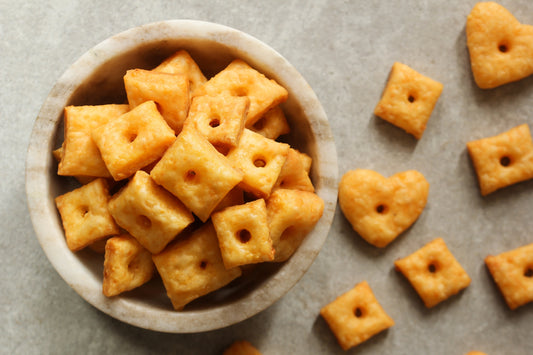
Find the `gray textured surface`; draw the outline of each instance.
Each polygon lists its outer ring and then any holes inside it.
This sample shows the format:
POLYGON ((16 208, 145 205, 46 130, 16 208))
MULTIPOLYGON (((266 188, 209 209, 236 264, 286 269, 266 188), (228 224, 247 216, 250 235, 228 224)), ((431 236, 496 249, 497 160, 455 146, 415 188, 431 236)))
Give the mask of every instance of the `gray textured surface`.
MULTIPOLYGON (((123 3, 108 1, 31 1, 19 2, 0 0, 0 117, 2 162, 0 212, 0 268, 0 353, 30 354, 35 353, 151 353, 218 354, 235 339, 248 339, 265 354, 343 354, 319 313, 321 307, 365 278, 397 325, 348 353, 361 354, 463 354, 474 348, 492 354, 533 354, 533 308, 531 304, 512 312, 506 308, 483 263, 484 256, 533 242, 532 227, 533 181, 521 183, 482 199, 464 146, 467 141, 497 134, 524 122, 533 125, 533 77, 490 91, 476 89, 469 68, 464 29, 465 19, 475 1, 392 1, 388 2, 340 1, 201 2, 131 1, 123 3), (34 118, 56 79, 85 51, 110 35, 140 24, 173 18, 187 18, 217 22, 240 29, 266 42, 292 62, 314 89, 328 115, 337 144, 340 174, 357 167, 374 169, 385 175, 408 169, 420 170, 431 184, 428 206, 417 223, 386 249, 374 249, 359 238, 338 211, 325 246, 306 276, 278 303, 251 319, 228 328, 201 334, 177 335, 146 331, 118 322, 90 306, 65 284, 49 263, 36 240, 27 211, 24 188, 24 159, 34 118), (443 83, 445 88, 420 142, 372 115, 393 61, 400 61, 443 83), (442 236, 470 275, 473 283, 463 293, 428 311, 405 280, 393 270, 392 261, 413 251, 437 236, 442 236)), ((533 2, 501 1, 522 22, 533 24, 533 2)))

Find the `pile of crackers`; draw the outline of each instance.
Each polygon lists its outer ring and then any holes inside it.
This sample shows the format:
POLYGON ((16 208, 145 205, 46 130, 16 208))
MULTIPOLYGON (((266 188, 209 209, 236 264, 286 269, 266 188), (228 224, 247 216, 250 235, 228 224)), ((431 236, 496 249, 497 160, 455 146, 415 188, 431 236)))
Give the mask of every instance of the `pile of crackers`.
POLYGON ((316 194, 310 175, 312 158, 277 139, 291 131, 281 105, 289 97, 286 89, 239 59, 235 59, 221 71, 208 80, 187 51, 180 50, 152 70, 131 69, 123 77, 128 103, 91 106, 67 106, 64 111, 64 142, 54 153, 58 159, 58 175, 76 177, 83 185, 55 199, 63 224, 67 245, 73 252, 89 247, 104 252, 103 295, 112 297, 145 285, 157 272, 161 278, 174 309, 180 310, 193 300, 223 287, 243 274, 243 267, 264 262, 282 262, 289 259, 322 216, 325 203, 316 194))

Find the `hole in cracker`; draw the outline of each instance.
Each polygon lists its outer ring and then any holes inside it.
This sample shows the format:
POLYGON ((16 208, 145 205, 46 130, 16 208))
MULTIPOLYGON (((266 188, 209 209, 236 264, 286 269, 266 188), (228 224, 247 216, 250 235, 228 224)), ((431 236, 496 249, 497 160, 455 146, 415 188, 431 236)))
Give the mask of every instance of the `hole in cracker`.
POLYGON ((383 204, 380 204, 376 206, 376 212, 380 214, 383 214, 387 212, 387 206, 383 204))
POLYGON ((193 170, 188 170, 185 175, 185 181, 190 182, 191 182, 195 179, 197 175, 195 171, 193 170))
POLYGON ((428 271, 431 273, 435 273, 437 271, 437 267, 435 263, 430 263, 428 266, 428 271))
POLYGON ((245 87, 237 87, 233 92, 235 96, 241 96, 239 97, 248 96, 247 91, 245 87))
POLYGON ((415 97, 413 95, 409 95, 408 97, 408 101, 411 103, 413 103, 415 101, 415 97))
POLYGON ((290 239, 293 234, 295 229, 297 229, 293 226, 289 226, 283 231, 280 237, 280 241, 284 241, 285 240, 290 239))
POLYGON ((527 277, 532 278, 533 276, 533 267, 527 267, 524 273, 524 276, 527 277))
POLYGON ((510 157, 506 156, 504 156, 500 158, 500 162, 501 166, 506 167, 510 165, 511 164, 511 160, 510 157))
POLYGON ((80 210, 81 214, 82 217, 86 217, 89 212, 89 207, 87 206, 81 206, 80 210))
POLYGON ((145 229, 147 229, 151 227, 151 221, 147 216, 143 215, 138 215, 136 218, 136 223, 141 227, 145 229))
POLYGON ((220 126, 220 122, 219 118, 212 118, 209 123, 209 126, 213 128, 215 128, 219 126, 220 126))
POLYGON ((231 148, 229 145, 223 144, 214 144, 215 149, 220 153, 225 156, 228 154, 231 148))
POLYGON ((251 240, 251 234, 248 230, 244 229, 237 231, 236 235, 240 242, 244 244, 251 240))
POLYGON ((507 44, 501 44, 498 46, 498 50, 502 53, 504 53, 508 52, 509 49, 507 44))
POLYGON ((127 136, 127 140, 129 143, 133 143, 137 137, 137 133, 135 132, 129 132, 127 136))
POLYGON ((363 317, 364 313, 362 308, 358 307, 354 310, 354 315, 358 318, 359 318, 363 317))
POLYGON ((205 270, 207 266, 207 261, 203 260, 202 260, 199 265, 201 269, 205 270))
POLYGON ((253 164, 254 162, 254 166, 259 167, 264 167, 266 166, 266 162, 264 158, 256 158, 255 160, 254 158, 253 164))

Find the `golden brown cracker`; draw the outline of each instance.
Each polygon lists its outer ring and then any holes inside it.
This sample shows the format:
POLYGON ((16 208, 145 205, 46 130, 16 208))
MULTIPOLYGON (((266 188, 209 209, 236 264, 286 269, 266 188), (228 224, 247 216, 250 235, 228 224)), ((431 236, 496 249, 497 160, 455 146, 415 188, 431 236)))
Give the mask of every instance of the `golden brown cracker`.
POLYGON ((343 349, 347 350, 367 340, 373 336, 394 325, 394 320, 388 316, 377 300, 367 282, 363 281, 355 286, 354 288, 340 296, 335 300, 321 309, 320 313, 327 323, 343 349))
POLYGON ((378 247, 385 247, 416 221, 422 212, 426 204, 429 191, 429 184, 423 175, 417 171, 411 170, 399 173, 387 178, 372 170, 356 169, 346 173, 340 181, 338 194, 340 207, 344 215, 358 234, 369 243, 378 247))
POLYGON ((400 271, 409 281, 421 298, 427 308, 431 308, 443 301, 456 294, 470 284, 471 279, 447 247, 442 238, 437 238, 412 254, 406 257, 396 260, 394 264, 397 271, 400 271))
POLYGON ((387 84, 380 100, 374 110, 374 114, 383 119, 413 135, 415 138, 420 139, 425 131, 427 123, 438 100, 443 89, 443 85, 436 81, 419 73, 413 69, 404 64, 396 62, 393 65, 387 84))
POLYGON ((472 73, 478 86, 483 89, 489 89, 525 78, 533 73, 533 26, 521 24, 510 12, 501 5, 494 2, 479 2, 473 8, 468 16, 466 24, 467 46, 469 50, 472 73))
POLYGON ((468 151, 477 174, 481 193, 484 196, 504 187, 533 178, 533 143, 530 131, 527 124, 523 124, 501 134, 491 137, 469 142, 467 144, 468 151))
POLYGON ((494 256, 486 256, 485 262, 494 280, 501 292, 509 308, 513 310, 525 304, 533 301, 533 244, 529 244, 494 256))

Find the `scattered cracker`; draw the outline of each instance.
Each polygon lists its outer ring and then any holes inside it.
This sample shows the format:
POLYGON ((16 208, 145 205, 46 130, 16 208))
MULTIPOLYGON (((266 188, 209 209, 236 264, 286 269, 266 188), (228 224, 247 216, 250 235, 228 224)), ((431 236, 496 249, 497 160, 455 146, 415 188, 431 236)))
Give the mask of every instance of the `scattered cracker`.
POLYGON ((406 65, 396 62, 393 65, 388 82, 381 98, 374 110, 375 115, 401 128, 419 140, 422 136, 435 105, 443 89, 443 85, 436 81, 417 72, 406 65))
POLYGON ((486 256, 485 262, 494 280, 501 292, 509 308, 513 310, 525 304, 533 301, 533 243, 525 246, 493 256, 486 256))
POLYGON ((343 349, 347 350, 363 342, 382 331, 393 326, 395 322, 385 312, 375 297, 367 282, 363 281, 355 286, 353 289, 340 296, 335 300, 321 309, 320 314, 326 321, 343 349))
POLYGON ((243 340, 239 341, 236 341, 228 348, 224 351, 223 355, 261 355, 261 354, 252 344, 247 341, 243 340))
POLYGON ((429 184, 420 172, 412 170, 399 173, 387 178, 372 170, 357 169, 347 172, 342 178, 339 185, 339 203, 343 213, 357 233, 370 244, 379 247, 385 247, 415 222, 422 212, 426 204, 429 190, 429 184))
POLYGON ((533 73, 533 26, 521 24, 509 11, 499 4, 492 2, 480 2, 475 5, 468 16, 466 24, 467 45, 469 50, 472 71, 477 85, 483 89, 488 89, 523 79, 533 73))
POLYGON ((468 142, 467 147, 478 177, 481 193, 484 196, 504 187, 533 178, 533 143, 530 131, 527 124, 523 124, 508 131, 495 136, 474 141, 468 142))
POLYGON ((409 281, 421 298, 427 308, 431 308, 467 287, 472 282, 470 278, 449 250, 442 238, 437 238, 412 254, 394 262, 396 270, 401 272, 409 281))

